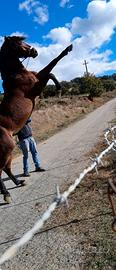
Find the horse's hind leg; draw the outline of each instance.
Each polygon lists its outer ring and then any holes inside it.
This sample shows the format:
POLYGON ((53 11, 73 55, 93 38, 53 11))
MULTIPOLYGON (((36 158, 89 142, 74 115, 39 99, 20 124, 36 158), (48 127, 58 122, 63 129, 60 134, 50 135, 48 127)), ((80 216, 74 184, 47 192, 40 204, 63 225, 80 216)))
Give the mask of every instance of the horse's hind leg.
POLYGON ((16 175, 15 177, 11 170, 12 155, 12 153, 9 157, 9 158, 6 164, 4 170, 3 168, 4 171, 9 177, 17 186, 20 185, 24 185, 25 184, 25 180, 20 180, 16 178, 16 175))
MULTIPOLYGON (((9 160, 11 164, 10 158, 11 160, 11 154, 15 146, 15 143, 12 138, 8 131, 4 128, 0 126, 0 175, 1 177, 1 171, 5 169, 5 165, 7 169, 8 168, 9 160)), ((10 194, 7 190, 2 179, 0 178, 0 188, 1 192, 4 196, 4 200, 8 203, 10 203, 11 199, 10 194)))
POLYGON ((1 177, 2 169, 0 172, 0 190, 4 197, 4 199, 7 203, 11 203, 11 198, 10 194, 6 188, 2 178, 1 177))
POLYGON ((54 74, 53 73, 49 73, 48 77, 48 81, 50 78, 54 83, 56 85, 56 89, 59 90, 61 89, 61 85, 57 79, 56 78, 54 74))
POLYGON ((4 168, 7 162, 9 155, 12 151, 14 147, 15 144, 14 144, 13 140, 12 140, 10 135, 6 129, 0 126, 0 188, 2 195, 3 193, 4 199, 5 201, 9 203, 10 203, 11 199, 10 194, 7 190, 3 181, 1 178, 1 175, 2 171, 4 168))
MULTIPOLYGON (((33 89, 33 93, 34 93, 34 91, 36 96, 40 95, 43 91, 43 89, 46 85, 50 78, 52 80, 56 86, 56 89, 59 91, 61 88, 61 86, 59 82, 56 78, 54 74, 51 73, 45 74, 44 73, 40 75, 39 80, 39 88, 38 86, 38 82, 36 83, 33 89)), ((38 78, 38 74, 36 74, 37 79, 38 78)))

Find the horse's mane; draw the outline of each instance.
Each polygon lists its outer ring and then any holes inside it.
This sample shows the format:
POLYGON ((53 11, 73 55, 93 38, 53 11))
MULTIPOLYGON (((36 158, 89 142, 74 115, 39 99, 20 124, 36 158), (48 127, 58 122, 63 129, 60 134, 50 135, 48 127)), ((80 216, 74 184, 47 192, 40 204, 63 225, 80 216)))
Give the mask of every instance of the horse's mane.
POLYGON ((6 41, 8 39, 10 39, 8 40, 13 39, 13 41, 22 41, 26 39, 26 37, 24 36, 7 36, 5 37, 6 41))
MULTIPOLYGON (((4 41, 0 49, 0 73, 1 71, 1 65, 3 60, 2 56, 3 52, 3 47, 5 50, 6 42, 11 40, 16 43, 19 42, 23 41, 27 38, 24 36, 5 36, 4 39, 4 41)), ((8 47, 8 42, 7 45, 8 47)))

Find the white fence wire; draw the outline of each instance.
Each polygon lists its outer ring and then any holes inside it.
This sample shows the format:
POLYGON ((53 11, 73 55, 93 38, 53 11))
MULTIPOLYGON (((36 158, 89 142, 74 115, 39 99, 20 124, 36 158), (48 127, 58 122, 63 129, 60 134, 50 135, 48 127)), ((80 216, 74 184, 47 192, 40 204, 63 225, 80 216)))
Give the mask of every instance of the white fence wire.
POLYGON ((95 168, 97 173, 97 167, 101 162, 102 166, 103 164, 101 160, 111 149, 115 151, 116 151, 116 147, 115 132, 116 126, 113 127, 106 130, 104 137, 105 135, 105 139, 108 145, 108 147, 97 156, 94 158, 92 158, 93 163, 90 166, 83 170, 83 171, 75 181, 68 189, 68 190, 61 194, 60 193, 58 185, 57 188, 57 196, 48 208, 43 214, 41 218, 39 218, 32 228, 23 235, 18 241, 5 251, 5 252, 0 258, 0 265, 1 265, 15 256, 19 249, 29 242, 38 231, 42 228, 44 224, 50 217, 53 212, 59 204, 64 203, 68 203, 67 200, 68 196, 75 190, 81 181, 89 171, 90 173, 95 168), (108 138, 109 134, 111 134, 112 140, 108 138))

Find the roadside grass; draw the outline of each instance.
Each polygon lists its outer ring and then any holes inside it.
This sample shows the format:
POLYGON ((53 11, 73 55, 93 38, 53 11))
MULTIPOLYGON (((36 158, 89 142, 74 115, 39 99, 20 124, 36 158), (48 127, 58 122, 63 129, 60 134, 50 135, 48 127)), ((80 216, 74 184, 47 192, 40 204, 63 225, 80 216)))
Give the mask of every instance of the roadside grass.
MULTIPOLYGON (((71 235, 72 242, 71 240, 69 244, 72 248, 73 262, 71 261, 70 252, 68 259, 71 263, 75 264, 78 256, 78 263, 79 261, 80 270, 116 270, 116 234, 112 230, 111 226, 113 219, 111 206, 109 202, 107 190, 108 188, 108 180, 116 178, 116 156, 112 151, 103 158, 103 162, 104 166, 99 166, 98 170, 99 174, 97 175, 95 171, 93 171, 86 176, 81 183, 76 189, 69 197, 69 206, 68 211, 62 206, 58 207, 51 218, 47 223, 45 230, 47 229, 54 230, 61 230, 62 234, 66 236, 71 235), (81 251, 77 254, 79 249, 81 251)), ((96 153, 101 153, 107 146, 102 137, 97 145, 88 153, 87 157, 93 156, 94 157, 96 153)), ((71 178, 66 184, 66 182, 61 186, 62 192, 68 189, 69 185, 73 182, 71 178)), ((116 207, 116 193, 113 197, 115 205, 116 207)))

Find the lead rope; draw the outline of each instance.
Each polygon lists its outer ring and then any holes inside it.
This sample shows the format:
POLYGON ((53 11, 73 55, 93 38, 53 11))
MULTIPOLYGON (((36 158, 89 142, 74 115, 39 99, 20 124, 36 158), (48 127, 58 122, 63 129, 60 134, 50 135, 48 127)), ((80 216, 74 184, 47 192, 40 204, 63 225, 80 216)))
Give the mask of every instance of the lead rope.
MULTIPOLYGON (((28 58, 27 63, 25 67, 26 69, 29 63, 30 57, 29 55, 28 57, 27 57, 23 59, 21 63, 22 63, 28 58)), ((30 51, 31 53, 32 46, 30 49, 30 51)), ((29 53, 29 54, 30 54, 30 53, 29 53)))
MULTIPOLYGON (((25 67, 27 70, 27 67, 29 63, 30 58, 29 56, 25 67)), ((21 62, 22 63, 28 58, 24 58, 21 62)))

